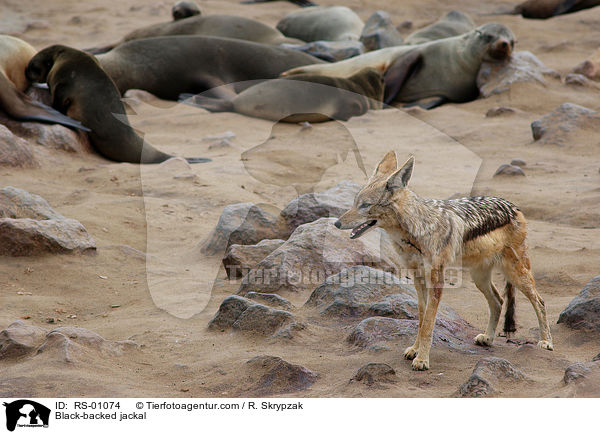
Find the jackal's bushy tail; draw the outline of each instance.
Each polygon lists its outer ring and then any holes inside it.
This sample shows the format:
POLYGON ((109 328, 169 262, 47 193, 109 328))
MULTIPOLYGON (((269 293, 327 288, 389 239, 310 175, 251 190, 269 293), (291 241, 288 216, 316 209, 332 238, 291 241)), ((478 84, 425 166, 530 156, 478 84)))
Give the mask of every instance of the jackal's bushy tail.
POLYGON ((503 330, 507 337, 512 333, 516 332, 515 311, 515 306, 516 302, 515 297, 515 289, 513 285, 507 281, 505 289, 505 301, 506 305, 504 325, 503 330))

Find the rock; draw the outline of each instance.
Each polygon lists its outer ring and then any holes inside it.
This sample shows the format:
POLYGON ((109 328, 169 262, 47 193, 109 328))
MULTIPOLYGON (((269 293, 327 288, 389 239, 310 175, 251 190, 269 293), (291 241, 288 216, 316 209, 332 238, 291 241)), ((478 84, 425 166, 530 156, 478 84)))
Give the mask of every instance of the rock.
POLYGON ((527 165, 525 161, 517 158, 518 159, 513 159, 510 164, 514 166, 523 167, 524 167, 527 165))
POLYGON ((93 148, 89 141, 87 134, 56 124, 46 124, 35 122, 24 122, 13 120, 7 120, 6 125, 13 133, 23 138, 31 140, 42 146, 52 149, 57 149, 75 153, 94 153, 93 148))
POLYGON ((283 244, 285 240, 277 239, 261 240, 258 244, 252 245, 246 245, 234 244, 229 247, 223 259, 223 263, 229 279, 235 279, 243 277, 262 260, 271 253, 283 244))
MULTIPOLYGON (((386 342, 399 340, 398 346, 402 349, 413 344, 417 334, 418 320, 399 319, 384 317, 369 317, 358 324, 347 338, 347 342, 357 347, 369 349, 386 342)), ((442 346, 456 350, 473 353, 482 351, 475 347, 472 338, 476 333, 471 326, 459 317, 453 320, 442 318, 443 314, 437 318, 433 336, 433 347, 442 346)))
POLYGON ((580 74, 586 77, 591 80, 600 81, 600 49, 597 49, 590 57, 580 64, 575 67, 572 72, 576 74, 580 74))
POLYGON ((0 124, 0 166, 23 167, 30 168, 35 167, 39 167, 39 165, 30 149, 29 144, 21 138, 16 136, 7 128, 3 125, 0 124))
POLYGON ((257 377, 250 391, 260 396, 295 392, 308 389, 317 379, 317 374, 303 366, 292 364, 279 357, 262 355, 255 357, 246 362, 246 366, 252 377, 257 377))
POLYGON ((600 353, 595 356, 594 357, 592 360, 593 361, 600 361, 600 353))
POLYGON ((301 195, 291 201, 281 212, 281 216, 288 227, 291 234, 298 226, 315 221, 323 217, 338 217, 352 207, 356 195, 361 190, 361 186, 354 182, 345 180, 333 187, 320 193, 309 193, 301 195))
POLYGON ((397 381, 395 370, 387 364, 383 363, 368 363, 368 364, 360 368, 352 378, 350 381, 363 382, 370 386, 376 383, 391 383, 397 381))
POLYGON ((250 292, 246 294, 246 298, 259 301, 269 306, 273 307, 282 308, 288 310, 293 308, 292 304, 286 299, 276 294, 271 294, 254 292, 250 292))
POLYGON ((12 358, 17 358, 31 353, 43 343, 47 332, 42 328, 26 324, 22 321, 16 321, 0 332, 0 360, 12 358))
POLYGON ((22 189, 10 186, 0 189, 0 218, 10 218, 14 219, 25 218, 40 220, 64 219, 65 217, 53 210, 50 206, 47 201, 38 195, 30 193, 22 189))
POLYGON ((600 331, 600 276, 595 276, 568 305, 560 314, 557 323, 562 323, 574 329, 592 330, 598 332, 600 331))
POLYGON ((302 324, 298 322, 295 316, 289 312, 269 307, 239 296, 234 295, 228 297, 222 302, 216 315, 210 322, 208 327, 213 330, 218 329, 222 331, 230 328, 236 330, 251 332, 264 336, 273 335, 277 337, 282 337, 291 338, 295 331, 303 328, 302 324))
POLYGON ((336 229, 333 225, 335 218, 322 218, 316 221, 299 226, 286 242, 260 262, 243 279, 238 293, 242 294, 253 291, 270 293, 285 290, 297 292, 307 289, 313 289, 329 276, 339 273, 344 268, 354 265, 367 265, 379 268, 394 269, 394 263, 390 258, 393 253, 387 250, 380 230, 374 230, 355 240, 350 239, 347 232, 336 229))
POLYGON ((583 75, 579 74, 570 73, 564 77, 564 81, 566 85, 582 87, 587 87, 596 89, 600 89, 600 84, 597 83, 589 79, 583 75))
POLYGON ((526 380, 525 376, 520 370, 516 368, 507 360, 496 357, 485 357, 478 361, 470 377, 458 390, 457 395, 461 397, 476 397, 496 395, 502 392, 500 388, 504 383, 511 383, 520 382, 526 380))
POLYGON ((403 43, 403 39, 397 29, 392 24, 391 16, 386 11, 380 10, 372 14, 366 22, 361 34, 360 39, 367 51, 371 51, 387 47, 400 45, 403 43))
POLYGON ((137 348, 137 344, 131 340, 119 341, 109 341, 96 333, 84 328, 70 327, 61 327, 51 331, 47 334, 45 342, 38 348, 37 355, 44 354, 54 359, 69 363, 76 362, 86 354, 92 353, 97 356, 121 356, 125 350, 137 348))
POLYGON ((561 145, 570 144, 576 141, 572 136, 579 130, 584 130, 596 133, 600 127, 600 115, 596 111, 571 103, 564 103, 540 119, 532 122, 531 127, 534 140, 542 144, 552 144, 561 145))
POLYGON ((331 62, 335 62, 357 56, 365 52, 365 48, 362 42, 355 40, 347 40, 343 41, 319 41, 309 42, 305 44, 280 44, 285 48, 291 49, 304 52, 318 58, 331 62))
POLYGON ((225 252, 227 248, 233 244, 250 245, 256 244, 265 239, 275 239, 280 238, 281 228, 277 217, 259 206, 252 203, 237 203, 225 207, 214 230, 201 245, 200 249, 203 254, 210 256, 217 254, 219 252, 225 252))
MULTIPOLYGON (((411 305, 411 310, 417 311, 416 292, 412 287, 404 284, 397 278, 393 274, 365 266, 356 266, 343 269, 340 273, 329 277, 313 291, 305 305, 309 307, 318 307, 322 315, 338 317, 357 317, 369 315, 376 315, 387 309, 389 315, 377 315, 381 316, 392 316, 396 311, 392 305, 407 303, 411 305)), ((416 318, 412 312, 403 318, 416 318)))
POLYGON ((600 364, 596 360, 591 362, 577 362, 568 366, 563 377, 563 383, 568 384, 575 383, 583 381, 587 379, 589 380, 591 376, 600 374, 600 364))
POLYGON ((43 198, 14 187, 5 187, 0 192, 0 256, 29 256, 50 253, 83 252, 97 249, 95 243, 81 223, 75 220, 66 218, 53 210, 43 198))
POLYGON ((521 82, 537 82, 543 85, 546 84, 545 76, 560 78, 560 75, 555 71, 547 67, 534 55, 528 51, 515 52, 507 62, 499 63, 492 63, 484 62, 481 67, 477 77, 477 85, 480 91, 481 96, 486 97, 508 91, 513 84, 521 82))
POLYGON ((518 166, 510 164, 502 164, 496 171, 493 176, 495 177, 498 176, 526 176, 523 170, 518 166))
POLYGON ((513 114, 516 112, 514 108, 499 106, 501 107, 496 107, 492 108, 487 111, 485 116, 488 117, 495 117, 513 114))

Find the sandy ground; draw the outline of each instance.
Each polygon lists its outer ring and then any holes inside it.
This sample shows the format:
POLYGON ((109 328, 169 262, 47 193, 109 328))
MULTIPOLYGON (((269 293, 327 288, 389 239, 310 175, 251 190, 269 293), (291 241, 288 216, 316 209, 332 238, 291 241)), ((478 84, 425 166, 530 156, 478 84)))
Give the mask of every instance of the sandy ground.
MULTIPOLYGON (((214 162, 190 168, 197 178, 174 179, 174 175, 191 170, 179 163, 150 167, 111 163, 97 156, 36 148, 41 169, 0 169, 0 186, 12 185, 42 196, 59 212, 82 223, 97 242, 98 254, 0 259, 0 330, 19 318, 29 317, 25 322, 50 329, 47 318, 61 319, 59 324, 88 328, 111 340, 134 339, 141 347, 118 357, 85 358, 69 367, 47 356, 16 362, 0 362, 0 396, 140 396, 229 397, 241 395, 247 386, 241 373, 247 359, 263 354, 279 356, 317 372, 320 377, 310 389, 290 395, 313 397, 443 397, 452 395, 469 376, 476 361, 487 354, 508 359, 529 376, 533 383, 502 389, 502 396, 572 396, 575 392, 561 385, 565 368, 575 361, 588 361, 600 351, 598 335, 574 331, 556 323, 559 313, 590 279, 598 274, 600 204, 598 135, 578 136, 580 143, 561 147, 534 144, 529 124, 565 101, 599 110, 598 91, 574 87, 549 79, 548 84, 519 84, 506 93, 460 105, 450 104, 428 112, 420 110, 373 112, 344 124, 358 145, 369 173, 384 153, 393 147, 401 156, 413 153, 418 157, 412 185, 419 194, 442 199, 456 193, 498 195, 517 203, 529 219, 531 255, 539 290, 546 303, 556 351, 546 352, 497 340, 492 348, 471 355, 433 348, 430 372, 412 372, 399 347, 380 353, 353 350, 344 342, 353 324, 314 325, 289 342, 207 331, 207 324, 225 297, 236 292, 239 282, 228 282, 218 260, 205 261, 197 248, 227 204, 241 202, 267 203, 280 208, 298 194, 292 186, 267 185, 247 174, 239 154, 264 142, 272 134, 273 123, 234 114, 213 114, 191 107, 168 104, 139 105, 131 121, 156 147, 181 156, 209 156, 214 162), (367 362, 387 362, 398 372, 398 382, 375 388, 347 381, 367 362), (527 161, 526 177, 492 178, 498 166, 518 157, 527 161), (212 148, 202 138, 227 131, 236 133, 230 148, 212 148), (488 109, 502 105, 518 109, 513 115, 485 118, 488 109), (200 291, 193 285, 203 281, 200 291), (17 295, 24 290, 33 295, 17 295)), ((82 48, 110 43, 137 27, 170 19, 170 2, 130 0, 1 1, 0 31, 20 36, 39 49, 56 42, 82 48)), ((415 29, 430 23, 452 8, 470 13, 478 24, 495 20, 509 26, 518 38, 517 50, 529 50, 563 75, 596 50, 600 35, 600 8, 544 21, 530 21, 514 15, 488 16, 517 2, 408 0, 394 11, 382 0, 352 0, 345 2, 365 20, 376 9, 387 9, 397 24, 410 19, 415 29)), ((203 12, 245 15, 273 25, 295 6, 285 1, 247 6, 231 0, 201 1, 203 12)), ((484 330, 488 306, 465 272, 462 288, 445 291, 444 300, 476 328, 484 330)), ((317 165, 324 146, 346 138, 337 134, 339 123, 317 124, 312 132, 322 139, 291 148, 287 162, 290 172, 311 157, 317 165)), ((351 156, 326 172, 314 190, 323 190, 344 179, 365 180, 351 156)), ((536 341, 537 323, 529 302, 517 295, 518 342, 536 341)), ((292 138, 300 134, 298 125, 277 126, 276 134, 292 138)), ((308 299, 308 293, 280 293, 299 308, 308 299)), ((264 171, 274 170, 266 160, 264 171)))

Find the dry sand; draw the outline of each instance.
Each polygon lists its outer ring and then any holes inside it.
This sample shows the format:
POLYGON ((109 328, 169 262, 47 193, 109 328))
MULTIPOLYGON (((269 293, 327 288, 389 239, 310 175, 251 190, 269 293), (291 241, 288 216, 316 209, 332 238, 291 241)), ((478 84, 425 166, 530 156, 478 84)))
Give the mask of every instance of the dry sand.
MULTIPOLYGON (((204 263, 197 246, 213 227, 225 204, 240 202, 268 203, 281 208, 297 194, 295 188, 262 183, 246 173, 239 154, 263 142, 271 133, 272 123, 235 114, 213 114, 191 107, 169 104, 140 104, 131 120, 157 148, 183 156, 208 156, 214 162, 191 167, 197 178, 173 179, 174 175, 189 170, 179 162, 150 167, 111 163, 93 154, 76 154, 35 146, 41 169, 0 169, 0 186, 16 186, 44 197, 59 212, 82 223, 99 245, 96 255, 66 255, 0 259, 0 329, 25 316, 28 323, 51 329, 46 318, 60 319, 59 324, 87 328, 111 340, 134 339, 141 348, 118 357, 85 358, 68 366, 47 356, 16 362, 0 361, 0 396, 134 396, 231 397, 243 394, 245 379, 239 374, 248 359, 263 354, 279 356, 317 372, 320 377, 310 389, 287 395, 313 397, 443 397, 452 395, 470 374, 476 362, 486 354, 506 358, 518 366, 534 382, 528 387, 506 387, 501 396, 566 396, 575 393, 561 385, 564 370, 571 362, 588 361, 600 351, 599 336, 555 324, 560 312, 591 278, 597 275, 600 244, 599 136, 589 133, 578 146, 544 146, 533 143, 529 124, 564 102, 573 102, 595 110, 600 109, 599 90, 568 86, 553 78, 546 84, 518 84, 506 93, 460 105, 449 104, 428 112, 420 110, 371 112, 344 125, 356 139, 368 172, 387 150, 395 148, 400 156, 414 153, 418 160, 412 183, 417 193, 442 199, 456 193, 498 195, 517 203, 529 219, 529 243, 538 288, 545 301, 554 338, 555 352, 535 350, 497 339, 493 347, 475 355, 433 348, 430 372, 412 372, 399 347, 379 353, 353 350, 344 342, 353 325, 313 326, 289 342, 207 331, 207 324, 225 297, 236 292, 239 282, 228 282, 218 260, 204 263), (398 372, 398 382, 375 388, 347 381, 367 362, 386 362, 398 372), (516 157, 527 161, 526 177, 492 178, 498 166, 516 157), (230 130, 236 134, 231 147, 211 149, 201 138, 230 130), (518 109, 515 114, 486 119, 485 112, 500 105, 518 109), (192 285, 199 280, 211 284, 198 293, 192 285), (17 295, 21 289, 33 295, 17 295)), ((56 42, 83 48, 111 43, 137 27, 170 19, 170 2, 130 0, 26 0, 3 0, 0 30, 21 37, 39 49, 56 42)), ((430 23, 452 8, 471 14, 478 24, 495 21, 508 25, 517 34, 517 50, 529 50, 563 75, 597 49, 600 38, 600 7, 546 21, 526 20, 518 16, 486 16, 515 2, 409 0, 393 10, 386 1, 352 0, 345 2, 365 20, 376 9, 387 9, 397 24, 410 19, 414 29, 430 23)), ((479 330, 486 328, 488 306, 465 272, 462 288, 445 291, 443 300, 479 330)), ((242 6, 235 0, 201 1, 204 13, 226 13, 254 17, 272 25, 297 6, 284 2, 242 6)), ((310 156, 317 164, 321 150, 337 140, 335 123, 314 126, 326 143, 310 143, 290 149, 287 164, 291 173, 310 156)), ((517 299, 518 339, 520 343, 537 340, 537 324, 532 307, 520 293, 517 299)), ((365 182, 351 156, 327 172, 314 190, 323 190, 343 179, 365 182)), ((283 293, 296 306, 302 306, 310 293, 283 293)), ((299 135, 299 126, 286 125, 277 134, 299 135)), ((600 396, 600 387, 587 393, 600 396)), ((265 171, 274 170, 265 160, 265 171)))

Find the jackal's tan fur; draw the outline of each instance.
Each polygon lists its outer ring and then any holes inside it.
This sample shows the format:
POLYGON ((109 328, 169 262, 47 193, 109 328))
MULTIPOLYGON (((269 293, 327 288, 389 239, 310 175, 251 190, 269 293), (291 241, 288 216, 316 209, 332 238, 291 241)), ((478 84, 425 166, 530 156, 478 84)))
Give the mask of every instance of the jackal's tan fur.
POLYGON ((514 285, 530 300, 538 318, 541 338, 537 346, 549 350, 553 349, 544 303, 535 288, 526 242, 527 224, 523 214, 511 203, 503 199, 491 197, 477 197, 449 200, 433 200, 419 197, 407 187, 414 165, 414 157, 410 158, 401 168, 397 168, 397 160, 394 152, 390 151, 384 157, 367 183, 357 195, 353 206, 334 224, 341 229, 352 229, 351 238, 357 238, 373 227, 380 227, 388 233, 405 266, 417 271, 417 275, 427 276, 424 280, 414 279, 418 297, 419 325, 415 343, 404 351, 405 358, 413 359, 412 366, 415 370, 429 370, 429 354, 437 311, 444 285, 444 267, 457 263, 468 268, 477 287, 488 301, 490 316, 486 331, 475 338, 476 344, 488 346, 492 344, 503 304, 503 300, 491 280, 492 268, 498 264, 506 278, 507 309, 505 323, 505 332, 514 331, 514 285))

